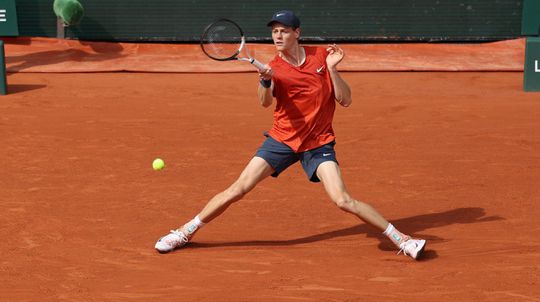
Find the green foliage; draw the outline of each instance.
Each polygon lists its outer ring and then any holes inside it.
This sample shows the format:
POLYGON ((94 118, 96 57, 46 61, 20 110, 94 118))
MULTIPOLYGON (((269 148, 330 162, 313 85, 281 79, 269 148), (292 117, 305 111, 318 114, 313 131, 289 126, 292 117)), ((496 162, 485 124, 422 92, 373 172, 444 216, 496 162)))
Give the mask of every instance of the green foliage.
POLYGON ((73 26, 79 24, 84 14, 84 9, 80 2, 76 0, 55 0, 53 6, 54 11, 57 17, 61 18, 66 26, 73 26))

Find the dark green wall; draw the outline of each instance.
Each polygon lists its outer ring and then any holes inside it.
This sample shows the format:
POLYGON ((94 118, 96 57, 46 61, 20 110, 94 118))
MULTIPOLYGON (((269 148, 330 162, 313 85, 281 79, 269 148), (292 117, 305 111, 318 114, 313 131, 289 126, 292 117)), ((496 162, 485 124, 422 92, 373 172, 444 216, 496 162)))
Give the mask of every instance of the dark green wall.
MULTIPOLYGON (((164 0, 80 0, 86 11, 80 26, 67 30, 67 37, 92 40, 145 41, 174 41, 189 42, 198 41, 201 32, 207 24, 217 17, 226 17, 237 21, 245 30, 251 40, 269 40, 269 32, 265 25, 274 11, 285 8, 295 10, 302 20, 303 38, 306 41, 486 41, 520 37, 523 6, 523 0, 366 0, 272 1, 164 0)), ((56 33, 56 23, 52 7, 53 0, 17 0, 21 36, 45 36, 54 37, 56 33)))
POLYGON ((539 34, 540 26, 540 0, 524 0, 523 14, 522 27, 522 34, 530 36, 539 34))
POLYGON ((49 1, 37 0, 25 0, 21 1, 16 1, 17 11, 19 26, 19 34, 22 36, 41 36, 52 37, 56 36, 56 18, 53 11, 53 0, 49 1))

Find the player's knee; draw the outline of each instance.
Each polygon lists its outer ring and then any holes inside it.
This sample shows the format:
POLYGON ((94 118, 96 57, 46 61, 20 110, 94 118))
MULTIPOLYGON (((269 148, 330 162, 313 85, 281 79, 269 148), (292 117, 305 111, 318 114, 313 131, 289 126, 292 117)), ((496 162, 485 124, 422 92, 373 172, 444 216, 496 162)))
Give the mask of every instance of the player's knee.
POLYGON ((226 192, 229 198, 228 199, 232 201, 232 202, 237 201, 244 197, 244 195, 248 193, 248 191, 245 187, 238 183, 236 183, 229 187, 226 192))
POLYGON ((347 196, 343 195, 333 199, 333 200, 337 206, 341 209, 345 211, 351 212, 353 208, 353 206, 354 200, 347 196))

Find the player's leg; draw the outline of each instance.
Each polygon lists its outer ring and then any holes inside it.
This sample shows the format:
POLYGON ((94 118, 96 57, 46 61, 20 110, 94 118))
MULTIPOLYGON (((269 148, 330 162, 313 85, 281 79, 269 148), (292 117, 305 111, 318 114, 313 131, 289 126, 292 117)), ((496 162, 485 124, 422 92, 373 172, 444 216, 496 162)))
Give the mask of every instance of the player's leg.
POLYGON ((340 169, 337 163, 333 161, 327 161, 320 163, 316 171, 317 176, 323 184, 326 191, 334 203, 341 209, 355 215, 367 223, 372 225, 382 231, 401 251, 415 259, 419 258, 425 247, 425 240, 414 239, 400 232, 391 224, 377 211, 367 203, 356 200, 351 197, 348 192, 343 181, 340 169))
POLYGON ((200 227, 214 219, 220 215, 233 203, 239 200, 256 186, 256 184, 272 174, 274 170, 264 159, 256 156, 248 164, 234 183, 225 190, 217 194, 210 200, 199 214, 193 219, 176 230, 172 230, 171 233, 159 239, 155 246, 158 251, 163 253, 171 251, 186 244, 200 227))
POLYGON ((235 182, 225 190, 219 193, 212 198, 203 209, 198 216, 203 223, 208 223, 220 215, 233 203, 241 199, 246 194, 252 190, 256 185, 258 183, 269 176, 274 172, 273 168, 262 158, 255 156, 249 163, 235 182))
POLYGON ((327 193, 333 202, 341 209, 357 216, 364 221, 383 231, 387 228, 389 222, 371 206, 369 204, 354 199, 349 195, 342 178, 340 169, 337 163, 333 161, 325 161, 319 165, 316 172, 318 177, 322 182, 327 193))

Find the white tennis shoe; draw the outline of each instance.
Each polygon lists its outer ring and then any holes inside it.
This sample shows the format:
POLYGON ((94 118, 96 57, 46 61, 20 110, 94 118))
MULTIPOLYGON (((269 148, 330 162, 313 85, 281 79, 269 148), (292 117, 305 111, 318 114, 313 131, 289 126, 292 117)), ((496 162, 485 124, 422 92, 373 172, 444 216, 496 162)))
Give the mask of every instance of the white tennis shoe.
POLYGON ((170 233, 162 237, 156 242, 155 247, 156 250, 161 253, 166 253, 170 252, 187 244, 189 239, 183 232, 175 230, 171 230, 170 233))
POLYGON ((419 259, 421 256, 425 248, 426 244, 426 240, 420 239, 408 239, 400 244, 400 250, 398 253, 399 255, 402 251, 405 255, 407 255, 415 259, 419 259))

